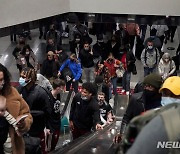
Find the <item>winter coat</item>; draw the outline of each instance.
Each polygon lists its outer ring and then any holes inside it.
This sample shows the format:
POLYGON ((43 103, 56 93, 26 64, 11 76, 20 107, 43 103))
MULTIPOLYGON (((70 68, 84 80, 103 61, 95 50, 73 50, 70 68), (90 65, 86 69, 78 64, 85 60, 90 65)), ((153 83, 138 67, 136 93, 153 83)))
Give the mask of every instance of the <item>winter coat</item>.
POLYGON ((19 86, 18 89, 19 92, 26 101, 29 106, 31 113, 33 117, 33 123, 29 132, 30 135, 38 137, 39 133, 43 132, 43 131, 45 127, 51 130, 52 130, 51 126, 50 125, 51 117, 50 117, 52 110, 51 106, 50 105, 50 98, 46 90, 38 85, 35 84, 28 90, 27 91, 26 87, 19 86))
MULTIPOLYGON (((29 62, 33 69, 34 68, 36 70, 38 70, 38 61, 35 55, 32 51, 30 51, 29 60, 29 62)), ((22 66, 22 68, 27 67, 28 67, 28 63, 25 56, 21 54, 18 56, 17 62, 16 60, 17 64, 18 64, 22 66)))
POLYGON ((162 105, 159 103, 161 102, 161 98, 160 94, 158 97, 149 98, 148 100, 145 98, 144 91, 142 92, 136 93, 132 95, 129 101, 129 103, 125 113, 122 120, 121 132, 124 132, 124 126, 126 126, 134 117, 139 115, 144 112, 151 109, 156 108, 162 105), (148 102, 149 101, 151 102, 148 102))
POLYGON ((94 59, 93 54, 89 53, 91 52, 91 49, 88 50, 90 51, 87 51, 83 49, 80 51, 79 57, 81 61, 82 67, 87 68, 93 67, 94 65, 94 64, 93 57, 94 59))
POLYGON ((141 56, 141 61, 144 67, 152 68, 156 67, 157 63, 158 64, 160 57, 160 56, 159 52, 157 48, 154 48, 152 51, 146 48, 145 48, 142 53, 141 56))
POLYGON ((132 72, 135 66, 135 62, 136 60, 132 52, 130 51, 126 52, 128 53, 125 52, 122 57, 121 62, 122 62, 125 69, 126 70, 129 72, 132 72))
POLYGON ((98 123, 100 123, 100 114, 99 107, 97 101, 97 99, 93 97, 90 100, 86 101, 82 100, 80 94, 77 94, 73 99, 71 106, 70 115, 69 120, 72 121, 77 128, 90 131, 92 127, 96 125, 98 123))
POLYGON ((176 67, 174 61, 172 60, 169 61, 168 64, 165 64, 162 58, 161 59, 158 65, 158 71, 159 73, 164 79, 170 76, 176 71, 176 67))
POLYGON ((55 61, 53 60, 49 61, 47 58, 46 60, 44 60, 42 65, 40 73, 47 78, 56 77, 57 75, 57 73, 58 69, 55 61))
POLYGON ((108 61, 107 59, 104 63, 104 66, 108 68, 111 78, 118 76, 116 74, 116 70, 117 68, 113 65, 117 64, 115 65, 119 65, 122 63, 118 60, 114 59, 112 63, 108 62, 108 61))
POLYGON ((82 73, 81 64, 78 62, 73 62, 69 59, 65 61, 60 68, 59 71, 62 72, 65 67, 68 67, 71 71, 73 75, 73 76, 76 81, 79 80, 80 76, 81 78, 82 73))
MULTIPOLYGON (((5 95, 6 99, 7 111, 15 118, 17 118, 19 116, 25 115, 25 114, 29 116, 25 119, 25 127, 21 129, 19 127, 19 131, 22 132, 27 132, 29 130, 32 123, 32 117, 30 113, 29 108, 26 102, 25 101, 17 91, 16 89, 12 87, 11 89, 11 93, 9 93, 6 97, 5 95)), ((24 141, 22 137, 18 136, 17 135, 13 127, 11 126, 10 125, 9 133, 11 138, 12 144, 12 148, 13 154, 25 154, 25 148, 24 141)))

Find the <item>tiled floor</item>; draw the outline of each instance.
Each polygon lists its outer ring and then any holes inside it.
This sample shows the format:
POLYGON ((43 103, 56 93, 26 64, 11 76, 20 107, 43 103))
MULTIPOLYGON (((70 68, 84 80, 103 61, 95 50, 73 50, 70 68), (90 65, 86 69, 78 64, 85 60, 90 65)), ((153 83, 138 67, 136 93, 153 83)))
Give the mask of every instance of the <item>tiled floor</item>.
MULTIPOLYGON (((12 55, 12 52, 16 45, 15 43, 11 43, 10 41, 10 37, 8 36, 6 37, 4 37, 0 38, 0 63, 4 64, 9 70, 11 72, 12 76, 12 81, 14 82, 18 81, 19 75, 18 71, 16 67, 16 63, 15 60, 12 55)), ((39 62, 42 63, 42 62, 45 57, 45 51, 42 50, 45 48, 45 40, 41 39, 40 41, 38 37, 39 36, 39 32, 38 29, 36 29, 31 31, 32 40, 27 40, 27 43, 30 44, 31 47, 35 53, 38 58, 39 62)), ((131 80, 131 87, 135 87, 134 86, 138 81, 143 80, 143 68, 140 61, 138 60, 136 61, 137 71, 137 75, 132 75, 131 80)), ((172 44, 169 40, 168 42, 164 47, 164 51, 167 52, 169 52, 172 56, 174 55, 178 45, 179 41, 177 35, 177 30, 175 36, 174 41, 172 44), (173 47, 176 49, 171 51, 166 48, 169 47, 173 47)), ((68 40, 67 39, 63 39, 63 44, 68 44, 68 40)), ((93 43, 97 42, 94 36, 90 36, 93 38, 93 43)), ((149 30, 147 30, 146 39, 149 35, 149 30)))

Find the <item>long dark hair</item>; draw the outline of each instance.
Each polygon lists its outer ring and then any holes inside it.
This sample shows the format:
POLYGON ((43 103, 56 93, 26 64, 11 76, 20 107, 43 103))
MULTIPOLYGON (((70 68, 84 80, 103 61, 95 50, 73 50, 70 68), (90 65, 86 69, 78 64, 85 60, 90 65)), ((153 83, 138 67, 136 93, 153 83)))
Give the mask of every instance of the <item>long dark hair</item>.
POLYGON ((22 51, 21 54, 24 55, 26 54, 26 49, 28 49, 30 53, 32 50, 28 44, 24 46, 22 51))
POLYGON ((27 79, 30 79, 33 84, 36 82, 37 78, 37 72, 35 71, 36 70, 28 67, 26 67, 22 69, 21 74, 25 74, 27 79))
POLYGON ((1 91, 0 92, 1 95, 6 96, 11 93, 11 85, 10 81, 11 79, 11 75, 9 71, 8 70, 4 65, 0 64, 0 72, 2 72, 4 76, 4 85, 1 91))

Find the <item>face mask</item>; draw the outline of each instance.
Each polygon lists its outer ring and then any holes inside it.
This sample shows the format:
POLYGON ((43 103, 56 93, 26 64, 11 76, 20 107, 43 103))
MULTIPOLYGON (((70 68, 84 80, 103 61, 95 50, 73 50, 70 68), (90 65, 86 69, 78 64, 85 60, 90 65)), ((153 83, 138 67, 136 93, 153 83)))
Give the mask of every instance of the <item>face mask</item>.
POLYGON ((4 85, 4 84, 3 82, 0 86, 0 90, 2 90, 4 85))
POLYGON ((103 105, 104 102, 101 100, 100 99, 98 103, 100 106, 103 105))
POLYGON ((102 83, 98 83, 97 85, 98 87, 102 86, 102 83))
POLYGON ((26 55, 29 55, 29 52, 26 52, 26 55))
POLYGON ((27 82, 26 81, 24 78, 20 77, 19 82, 20 85, 24 87, 25 86, 31 81, 27 82))
POLYGON ((161 105, 163 106, 173 103, 180 103, 180 99, 169 97, 162 97, 161 100, 161 105))
POLYGON ((108 61, 110 63, 114 62, 113 61, 113 59, 109 58, 108 61))
POLYGON ((71 62, 75 62, 75 59, 70 59, 71 62))
POLYGON ((88 97, 84 96, 81 96, 81 99, 85 101, 89 100, 88 97))
POLYGON ((88 51, 90 49, 88 48, 84 48, 85 51, 88 51))
POLYGON ((150 99, 154 97, 156 94, 157 96, 157 92, 156 91, 152 91, 148 90, 145 89, 144 92, 145 98, 150 99))
POLYGON ((80 40, 81 39, 76 39, 76 42, 79 42, 80 40))
POLYGON ((22 45, 26 43, 24 41, 21 41, 18 43, 22 45))
POLYGON ((148 46, 148 49, 152 50, 153 48, 153 46, 148 46))
POLYGON ((166 63, 169 62, 169 59, 164 59, 164 60, 166 63))

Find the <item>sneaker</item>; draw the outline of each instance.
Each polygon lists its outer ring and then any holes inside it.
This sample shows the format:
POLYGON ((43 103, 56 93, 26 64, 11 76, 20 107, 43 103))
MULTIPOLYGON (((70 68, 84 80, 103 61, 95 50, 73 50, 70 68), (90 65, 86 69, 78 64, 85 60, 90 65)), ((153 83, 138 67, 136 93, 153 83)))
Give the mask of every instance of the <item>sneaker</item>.
POLYGON ((129 95, 131 93, 128 91, 127 90, 126 95, 129 95))

